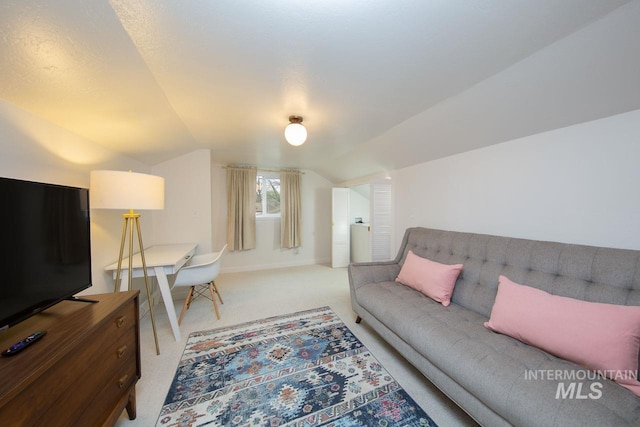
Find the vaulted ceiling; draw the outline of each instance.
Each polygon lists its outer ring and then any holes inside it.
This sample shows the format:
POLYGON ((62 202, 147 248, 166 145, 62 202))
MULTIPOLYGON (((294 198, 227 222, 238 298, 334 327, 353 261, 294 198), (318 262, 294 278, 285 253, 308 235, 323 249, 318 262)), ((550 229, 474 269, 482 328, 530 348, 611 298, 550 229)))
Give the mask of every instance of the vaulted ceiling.
MULTIPOLYGON (((216 162, 255 164, 266 167, 296 167, 313 170, 333 181, 340 182, 575 123, 640 108, 638 84, 638 59, 628 59, 631 65, 606 63, 616 58, 597 57, 602 50, 611 53, 611 45, 595 46, 595 52, 573 52, 569 43, 562 57, 568 68, 590 57, 594 68, 584 79, 589 86, 614 85, 597 97, 602 103, 587 108, 574 81, 583 78, 561 64, 529 60, 545 51, 553 62, 554 46, 602 20, 622 6, 640 19, 639 1, 618 0, 308 0, 197 0, 187 1, 165 0, 3 0, 0 4, 0 97, 88 140, 152 165, 199 148, 209 148, 216 162), (497 105, 482 89, 496 87, 524 96, 502 104, 495 111, 520 111, 521 121, 509 120, 502 129, 488 117, 473 125, 473 118, 497 105), (283 131, 290 114, 302 115, 310 137, 302 147, 291 147, 284 141, 283 131), (530 85, 539 76, 553 76, 549 82, 530 85), (563 98, 544 105, 536 96, 563 98), (607 71, 613 67, 624 68, 623 75, 607 71), (457 127, 470 129, 469 134, 460 133, 457 127), (458 111, 446 110, 458 102, 458 111), (568 87, 576 94, 561 92, 568 87)), ((613 19, 601 33, 616 33, 617 56, 627 58, 640 42, 639 27, 620 30, 613 19)))

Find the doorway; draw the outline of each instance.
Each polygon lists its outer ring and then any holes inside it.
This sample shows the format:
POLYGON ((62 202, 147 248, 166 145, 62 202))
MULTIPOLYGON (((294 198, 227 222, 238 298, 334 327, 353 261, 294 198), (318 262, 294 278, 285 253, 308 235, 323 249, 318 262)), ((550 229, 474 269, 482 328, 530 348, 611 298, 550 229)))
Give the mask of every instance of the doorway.
POLYGON ((334 188, 332 204, 332 267, 345 267, 351 262, 387 261, 391 259, 392 229, 392 188, 390 179, 379 179, 366 183, 352 186, 348 188, 334 188))

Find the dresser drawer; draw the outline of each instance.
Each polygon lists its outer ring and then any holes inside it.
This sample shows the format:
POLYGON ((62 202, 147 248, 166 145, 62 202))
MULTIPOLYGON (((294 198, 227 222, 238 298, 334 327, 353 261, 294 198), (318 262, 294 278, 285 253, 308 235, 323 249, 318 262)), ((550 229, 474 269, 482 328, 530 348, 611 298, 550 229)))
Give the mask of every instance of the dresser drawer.
POLYGON ((136 389, 132 389, 138 378, 138 371, 135 363, 128 363, 111 377, 104 388, 96 394, 91 403, 77 419, 74 425, 79 427, 92 426, 102 426, 108 418, 115 403, 123 399, 128 397, 130 393, 134 393, 136 389))
POLYGON ((136 307, 132 304, 127 304, 113 314, 105 327, 105 331, 100 333, 111 334, 117 336, 128 330, 136 324, 137 318, 136 320, 137 312, 136 307))
POLYGON ((135 385, 140 375, 139 332, 138 311, 139 291, 91 295, 98 303, 92 304, 64 301, 28 319, 3 333, 3 344, 13 343, 25 337, 27 332, 46 330, 47 334, 43 339, 20 355, 0 360, 0 426, 18 427, 23 426, 71 426, 80 419, 87 420, 85 426, 105 425, 111 426, 116 422, 123 410, 127 409, 131 416, 135 415, 135 385))
MULTIPOLYGON (((96 384, 95 376, 109 369, 114 372, 120 367, 116 352, 124 346, 127 360, 136 352, 137 342, 137 334, 135 314, 135 306, 128 304, 116 311, 89 336, 74 347, 69 354, 22 392, 20 396, 5 404, 0 412, 0 420, 11 420, 12 425, 55 425, 55 420, 41 415, 51 412, 59 413, 60 404, 67 409, 64 418, 69 414, 68 402, 79 402, 74 406, 84 409, 83 404, 90 401, 93 396, 82 390, 82 384, 96 384), (32 409, 38 407, 38 412, 32 409)), ((125 353, 120 358, 125 358, 125 353)), ((136 357, 133 358, 135 364, 136 357)))
MULTIPOLYGON (((69 422, 56 422, 65 418, 75 419, 88 409, 100 404, 112 407, 117 398, 113 397, 107 402, 99 402, 97 397, 106 384, 118 381, 121 377, 120 372, 124 370, 131 373, 124 381, 129 385, 137 380, 136 334, 135 328, 131 328, 100 353, 100 357, 95 365, 76 376, 76 380, 48 409, 41 418, 43 426, 68 426, 69 422), (90 381, 86 380, 90 377, 90 381)), ((84 425, 95 425, 94 423, 84 425)))

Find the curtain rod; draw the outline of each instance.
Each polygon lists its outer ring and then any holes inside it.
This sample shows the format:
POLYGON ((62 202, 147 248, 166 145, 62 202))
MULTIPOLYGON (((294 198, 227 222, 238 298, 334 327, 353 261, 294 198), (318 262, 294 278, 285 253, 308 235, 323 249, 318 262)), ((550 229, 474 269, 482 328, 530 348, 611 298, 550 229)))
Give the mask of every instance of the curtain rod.
POLYGON ((250 169, 254 169, 259 171, 270 172, 295 172, 301 174, 305 174, 305 172, 294 169, 281 169, 263 168, 259 168, 255 166, 231 166, 223 165, 222 168, 225 169, 233 169, 237 170, 250 169))

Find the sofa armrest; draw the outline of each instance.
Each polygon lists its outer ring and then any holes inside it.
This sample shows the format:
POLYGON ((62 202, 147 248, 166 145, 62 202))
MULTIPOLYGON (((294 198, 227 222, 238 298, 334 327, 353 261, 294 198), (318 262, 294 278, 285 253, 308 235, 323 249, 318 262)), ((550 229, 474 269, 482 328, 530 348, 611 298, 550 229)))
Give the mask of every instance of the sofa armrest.
POLYGON ((352 288, 357 289, 363 285, 387 281, 394 281, 400 271, 401 266, 395 261, 389 261, 387 262, 379 262, 353 263, 348 266, 349 281, 352 288))
POLYGON ((395 260, 380 262, 353 263, 349 265, 348 271, 350 286, 352 290, 352 298, 355 290, 364 285, 388 281, 395 281, 401 269, 401 262, 403 258, 404 251, 408 244, 410 234, 416 228, 408 228, 405 232, 400 248, 396 256, 395 260))

